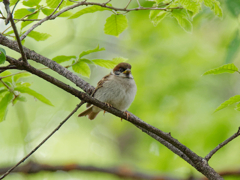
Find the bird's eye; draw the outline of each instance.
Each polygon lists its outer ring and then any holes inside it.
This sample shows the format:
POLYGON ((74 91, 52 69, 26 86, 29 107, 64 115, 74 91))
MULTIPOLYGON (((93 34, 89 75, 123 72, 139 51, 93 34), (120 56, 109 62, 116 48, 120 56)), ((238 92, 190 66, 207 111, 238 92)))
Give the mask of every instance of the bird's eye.
POLYGON ((119 68, 119 71, 122 72, 124 71, 124 68, 119 68))

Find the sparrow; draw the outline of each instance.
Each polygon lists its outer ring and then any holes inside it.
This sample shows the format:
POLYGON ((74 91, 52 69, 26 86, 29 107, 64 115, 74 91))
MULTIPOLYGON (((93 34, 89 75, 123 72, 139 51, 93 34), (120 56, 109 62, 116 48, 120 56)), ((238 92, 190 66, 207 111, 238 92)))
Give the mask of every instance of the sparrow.
MULTIPOLYGON (((122 111, 126 111, 133 101, 135 97, 137 89, 134 79, 131 73, 131 65, 127 63, 122 62, 115 66, 113 70, 107 75, 102 78, 97 84, 97 86, 93 92, 91 96, 106 104, 122 111)), ((102 109, 93 105, 89 103, 87 105, 87 109, 78 115, 78 117, 87 116, 91 120, 93 120, 98 114, 102 109)))

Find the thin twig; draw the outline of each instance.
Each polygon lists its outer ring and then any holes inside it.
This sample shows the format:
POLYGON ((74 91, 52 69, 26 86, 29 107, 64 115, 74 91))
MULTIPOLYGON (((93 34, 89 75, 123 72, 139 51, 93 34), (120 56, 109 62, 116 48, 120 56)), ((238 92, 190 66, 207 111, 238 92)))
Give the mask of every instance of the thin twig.
POLYGON ((127 9, 127 8, 131 2, 133 0, 129 0, 129 1, 125 8, 123 9, 127 9))
POLYGON ((136 0, 139 6, 140 9, 142 7, 139 1, 140 0, 136 0))
POLYGON ((28 34, 34 29, 40 25, 45 21, 49 20, 57 10, 60 6, 62 4, 63 0, 61 0, 61 1, 52 13, 48 16, 41 20, 37 23, 35 24, 30 28, 22 35, 20 39, 22 40, 25 39, 28 34))
POLYGON ((18 0, 15 4, 12 10, 11 14, 13 14, 14 11, 16 7, 20 0, 18 0))
POLYGON ((234 139, 238 137, 240 134, 240 127, 239 127, 237 132, 229 138, 225 140, 225 141, 221 143, 208 154, 205 158, 208 162, 210 159, 217 151, 230 142, 234 139))
POLYGON ((77 111, 85 102, 83 101, 81 101, 73 111, 58 125, 44 140, 37 146, 27 155, 14 166, 6 172, 0 177, 0 180, 1 180, 5 177, 17 167, 22 163, 30 156, 45 143, 53 134, 59 130, 64 123, 77 111))
POLYGON ((12 27, 14 31, 15 36, 17 40, 18 44, 21 54, 22 58, 25 63, 27 63, 27 59, 25 53, 24 53, 20 38, 17 30, 16 26, 12 17, 12 13, 10 12, 9 3, 10 2, 3 1, 5 6, 5 8, 8 14, 8 16, 10 20, 12 27))
POLYGON ((109 0, 105 3, 104 4, 104 5, 108 4, 111 0, 109 0))

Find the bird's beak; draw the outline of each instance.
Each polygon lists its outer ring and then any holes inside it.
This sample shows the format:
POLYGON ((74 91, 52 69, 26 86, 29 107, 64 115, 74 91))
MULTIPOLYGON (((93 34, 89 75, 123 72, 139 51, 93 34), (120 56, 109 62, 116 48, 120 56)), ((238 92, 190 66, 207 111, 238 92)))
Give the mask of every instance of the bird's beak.
POLYGON ((126 69, 123 73, 124 74, 130 74, 131 72, 131 70, 130 69, 126 69))

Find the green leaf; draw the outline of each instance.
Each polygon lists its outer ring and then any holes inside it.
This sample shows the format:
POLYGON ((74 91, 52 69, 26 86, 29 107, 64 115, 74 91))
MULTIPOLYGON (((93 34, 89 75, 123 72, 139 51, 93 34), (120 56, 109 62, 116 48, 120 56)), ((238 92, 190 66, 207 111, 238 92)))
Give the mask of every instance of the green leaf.
POLYGON ((23 5, 30 7, 38 6, 41 1, 42 0, 25 0, 21 3, 23 3, 23 5))
POLYGON ((22 86, 26 87, 30 87, 31 85, 31 83, 25 82, 18 82, 20 83, 16 83, 16 87, 17 86, 21 87, 19 86, 23 87, 22 86))
POLYGON ((22 93, 26 93, 36 98, 42 102, 48 105, 53 106, 53 104, 46 98, 42 95, 31 89, 27 87, 21 86, 19 87, 17 87, 13 90, 18 91, 22 93))
MULTIPOLYGON (((26 18, 28 19, 38 19, 39 13, 39 11, 37 12, 36 13, 31 15, 26 18)), ((28 25, 34 22, 32 21, 24 21, 26 22, 22 22, 21 25, 21 29, 22 29, 28 25)))
POLYGON ((48 16, 51 15, 54 10, 55 9, 44 8, 40 10, 44 13, 44 14, 48 16))
POLYGON ((28 37, 30 37, 36 40, 37 41, 43 41, 49 38, 51 35, 46 33, 42 33, 35 31, 31 31, 28 35, 28 37))
POLYGON ((4 97, 7 91, 8 92, 9 92, 7 88, 5 87, 3 88, 1 88, 0 91, 0 98, 1 100, 3 96, 4 97))
POLYGON ((62 56, 57 56, 52 59, 54 61, 58 63, 60 63, 68 61, 72 59, 76 59, 76 56, 70 56, 60 55, 62 56))
POLYGON ((174 9, 172 12, 172 16, 177 20, 179 25, 187 32, 190 33, 192 32, 192 23, 188 20, 188 16, 185 10, 181 9, 182 10, 174 9))
POLYGON ((13 32, 15 31, 11 30, 5 33, 3 34, 9 35, 15 33, 13 32))
POLYGON ((62 0, 46 0, 47 6, 51 8, 56 8, 61 1, 62 0))
POLYGON ((230 98, 226 101, 221 104, 214 112, 216 112, 224 108, 225 108, 230 105, 240 102, 240 95, 235 95, 237 96, 234 96, 230 98))
POLYGON ((129 59, 121 57, 115 57, 117 58, 113 58, 113 62, 117 64, 122 63, 120 62, 125 62, 129 59))
POLYGON ((69 11, 67 11, 58 16, 59 17, 68 17, 72 15, 73 13, 69 11))
POLYGON ((226 3, 225 3, 227 7, 230 12, 234 17, 238 18, 238 17, 240 13, 240 1, 238 0, 226 0, 226 3))
POLYGON ((27 77, 31 76, 31 74, 26 72, 25 72, 24 73, 20 73, 13 76, 13 79, 16 83, 20 78, 27 77))
POLYGON ((228 63, 232 62, 234 59, 234 58, 239 51, 240 41, 239 31, 237 30, 236 29, 235 36, 234 34, 233 38, 229 44, 227 48, 227 53, 225 62, 228 63))
POLYGON ((194 13, 195 16, 199 11, 201 9, 201 5, 199 1, 187 0, 179 0, 179 1, 183 7, 185 9, 190 11, 194 13))
MULTIPOLYGON (((11 72, 7 70, 8 71, 5 71, 1 73, 0 74, 1 77, 7 76, 13 74, 11 72)), ((9 76, 9 77, 2 79, 5 83, 7 82, 12 83, 12 76, 9 76)), ((1 81, 0 84, 2 84, 1 81)), ((9 85, 9 84, 8 83, 8 85, 9 85)))
POLYGON ((121 14, 119 15, 112 14, 111 16, 106 19, 106 24, 105 22, 104 30, 105 34, 116 36, 118 36, 127 28, 128 24, 126 16, 121 14))
POLYGON ((80 60, 88 64, 94 64, 91 60, 87 59, 82 59, 80 60))
POLYGON ((4 64, 6 60, 6 51, 2 48, 0 48, 0 64, 4 64))
POLYGON ((80 56, 79 54, 79 59, 82 57, 91 53, 102 51, 106 50, 104 49, 106 48, 99 48, 99 45, 94 49, 81 52, 80 56))
POLYGON ((215 14, 216 15, 220 17, 222 17, 222 13, 223 15, 222 10, 223 9, 221 9, 219 1, 215 0, 204 0, 204 4, 208 7, 210 7, 210 8, 215 14))
POLYGON ((90 77, 91 72, 89 67, 85 62, 81 61, 81 58, 77 63, 73 62, 74 65, 72 67, 73 71, 75 71, 75 72, 87 77, 90 77))
POLYGON ((227 73, 231 73, 238 72, 238 68, 233 64, 227 64, 225 65, 224 65, 220 67, 213 69, 210 70, 204 73, 203 75, 216 74, 227 73))
POLYGON ((149 14, 149 17, 154 26, 158 26, 156 25, 161 22, 166 16, 168 13, 169 15, 169 12, 163 11, 151 10, 149 14))
POLYGON ((21 9, 16 10, 14 14, 14 18, 19 19, 23 18, 24 17, 29 14, 33 13, 35 10, 36 9, 23 8, 21 9))
POLYGON ((98 11, 103 11, 107 10, 111 11, 111 9, 105 8, 100 6, 95 5, 88 7, 87 7, 77 12, 68 18, 71 19, 78 18, 80 16, 84 14, 97 12, 98 11))
POLYGON ((91 61, 94 62, 96 65, 110 69, 113 69, 116 65, 117 64, 113 61, 109 60, 98 59, 95 59, 91 61))
POLYGON ((1 123, 4 119, 5 120, 7 112, 8 105, 9 105, 14 97, 15 96, 11 93, 7 93, 0 101, 0 108, 1 106, 0 111, 0 121, 1 123))

